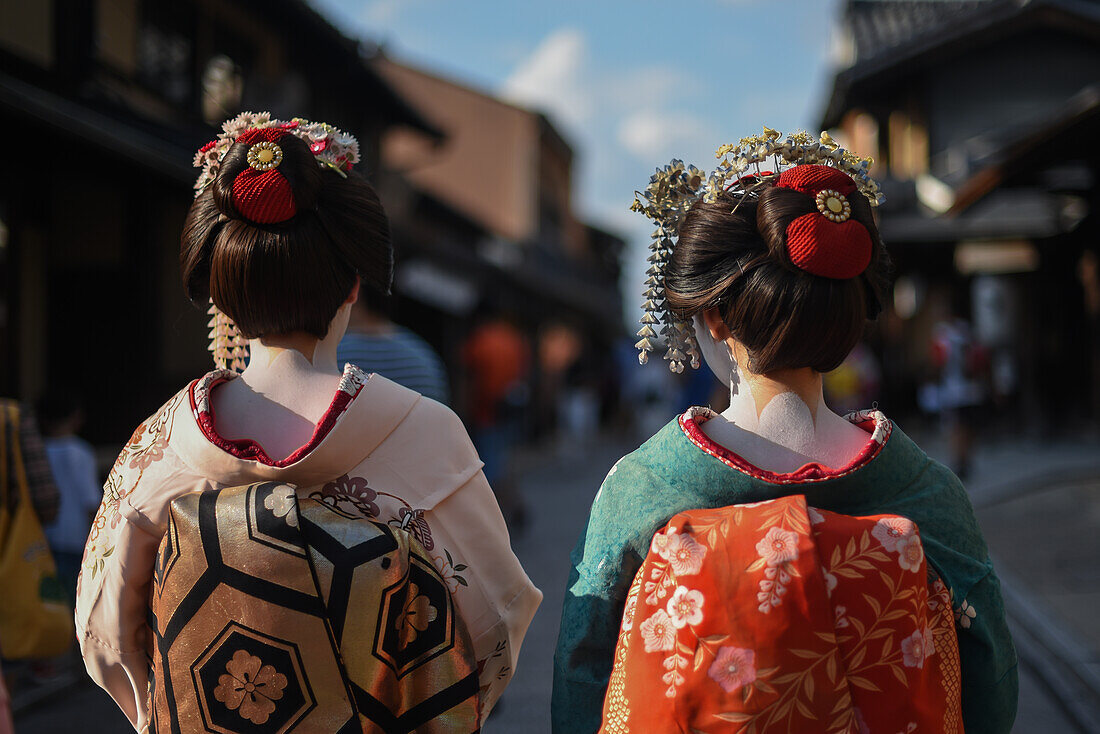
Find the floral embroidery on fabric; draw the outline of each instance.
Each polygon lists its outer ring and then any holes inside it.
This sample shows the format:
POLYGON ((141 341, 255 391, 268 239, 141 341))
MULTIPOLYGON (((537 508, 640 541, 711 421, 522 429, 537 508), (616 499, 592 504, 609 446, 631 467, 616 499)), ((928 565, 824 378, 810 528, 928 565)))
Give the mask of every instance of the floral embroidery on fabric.
POLYGON ((401 613, 395 623, 395 627, 400 631, 402 648, 415 641, 419 632, 423 632, 438 615, 438 610, 432 606, 428 597, 420 593, 418 586, 410 581, 406 601, 401 613))
POLYGON ((927 629, 918 629, 900 643, 902 653, 903 663, 906 667, 922 668, 925 660, 933 654, 934 646, 931 632, 927 629))
POLYGON ((900 517, 886 517, 877 521, 872 534, 888 552, 895 552, 899 542, 912 536, 915 531, 915 526, 910 520, 900 517))
POLYGON ((504 661, 508 659, 506 655, 508 645, 506 640, 499 640, 491 654, 477 662, 477 672, 479 681, 483 681, 479 688, 479 695, 482 702, 482 710, 484 714, 485 702, 490 701, 489 692, 502 685, 501 681, 506 681, 511 673, 511 667, 504 661), (498 659, 502 660, 495 673, 487 676, 485 672, 491 662, 498 659))
POLYGON ((765 577, 759 581, 757 594, 758 610, 766 614, 781 604, 789 583, 798 573, 794 564, 799 558, 799 533, 808 533, 808 515, 801 518, 782 510, 776 514, 773 508, 764 511, 765 520, 760 529, 768 528, 765 534, 755 546, 759 558, 745 570, 750 574, 763 569, 765 577))
POLYGON ((110 539, 104 536, 106 530, 116 528, 121 519, 120 508, 121 502, 131 494, 140 482, 146 470, 165 456, 171 435, 173 413, 185 398, 186 390, 175 395, 153 416, 138 426, 116 459, 104 487, 104 498, 92 522, 82 562, 82 573, 86 571, 92 579, 104 570, 105 560, 113 554, 114 546, 110 539))
POLYGON ((454 594, 458 589, 459 585, 468 586, 466 579, 458 573, 468 568, 467 564, 455 564, 449 551, 444 548, 445 559, 435 556, 431 557, 437 570, 447 586, 450 593, 454 594))
POLYGON ((633 627, 633 623, 637 608, 638 597, 637 593, 629 596, 625 605, 623 619, 621 627, 622 631, 630 631, 633 627))
POLYGON ((626 600, 601 732, 672 730, 704 733, 777 734, 798 731, 846 732, 903 731, 915 720, 921 730, 956 732, 961 708, 957 643, 943 585, 928 573, 915 524, 898 517, 853 518, 811 508, 798 495, 760 503, 680 513, 655 535, 626 600), (672 562, 675 550, 685 548, 703 559, 681 578, 672 562), (747 608, 758 593, 767 595, 768 614, 747 608), (921 701, 911 708, 878 703, 899 700, 921 701))
POLYGON ((237 650, 230 661, 226 664, 227 673, 220 676, 218 685, 214 691, 214 697, 226 705, 231 710, 237 710, 240 716, 254 724, 261 725, 265 723, 276 708, 274 701, 281 699, 287 683, 286 676, 277 672, 273 666, 263 664, 261 659, 243 650, 237 650))
POLYGON ((672 650, 675 644, 676 636, 676 629, 669 616, 664 610, 658 610, 641 624, 641 630, 646 652, 665 651, 672 650))
POLYGON ((335 512, 349 518, 358 517, 373 519, 379 516, 380 510, 375 501, 379 494, 370 488, 366 479, 345 474, 333 481, 326 483, 319 492, 311 492, 309 497, 322 503, 335 512))
POLYGON ((298 519, 297 515, 295 489, 287 485, 282 485, 275 488, 272 493, 264 499, 264 505, 266 509, 271 510, 276 517, 283 518, 290 527, 298 527, 298 519))
POLYGON ((734 693, 756 680, 756 671, 754 665, 754 654, 753 650, 729 646, 721 646, 708 670, 708 676, 717 683, 728 693, 734 693))
POLYGON ((672 532, 668 534, 659 534, 654 538, 653 545, 654 550, 664 559, 669 562, 674 573, 679 576, 699 573, 706 553, 706 548, 691 537, 672 532))
POLYGON ((919 573, 923 567, 924 559, 923 548, 918 535, 914 535, 898 541, 897 546, 897 550, 899 554, 899 565, 905 570, 919 573))
POLYGON ((684 586, 678 586, 666 606, 666 610, 675 628, 680 629, 688 625, 699 625, 703 620, 703 610, 704 598, 701 592, 689 589, 684 586))
POLYGON ((966 600, 964 600, 958 610, 955 610, 954 614, 957 624, 967 630, 971 625, 972 621, 976 618, 976 609, 966 600))

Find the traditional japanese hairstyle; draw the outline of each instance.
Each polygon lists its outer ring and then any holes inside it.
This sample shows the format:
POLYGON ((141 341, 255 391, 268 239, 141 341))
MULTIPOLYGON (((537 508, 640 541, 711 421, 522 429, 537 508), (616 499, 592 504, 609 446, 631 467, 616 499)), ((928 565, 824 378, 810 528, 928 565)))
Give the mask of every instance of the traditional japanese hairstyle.
POLYGON ((765 126, 764 133, 718 149, 716 156, 722 161, 710 176, 677 160, 654 174, 644 194, 639 192, 632 208, 655 221, 638 344, 640 362, 645 364, 658 343, 658 326, 666 344, 665 358, 673 372, 682 372, 685 363, 700 367, 700 352, 692 321, 695 316, 716 307, 733 336, 747 348, 751 369, 758 373, 809 366, 823 373, 839 365, 859 340, 865 320, 877 316, 888 260, 870 209, 884 199, 867 172, 871 163, 840 148, 825 132, 817 142, 804 132, 785 137, 765 126))
POLYGON ((196 197, 189 212, 181 240, 181 266, 184 285, 193 303, 210 304, 211 350, 218 367, 242 370, 247 362, 247 338, 302 331, 323 339, 334 315, 357 281, 381 293, 388 293, 392 275, 392 255, 387 218, 372 187, 351 168, 359 159, 357 140, 330 125, 298 119, 287 122, 272 119, 269 113, 244 113, 224 124, 222 135, 199 150, 193 163, 202 170, 195 185, 196 197))

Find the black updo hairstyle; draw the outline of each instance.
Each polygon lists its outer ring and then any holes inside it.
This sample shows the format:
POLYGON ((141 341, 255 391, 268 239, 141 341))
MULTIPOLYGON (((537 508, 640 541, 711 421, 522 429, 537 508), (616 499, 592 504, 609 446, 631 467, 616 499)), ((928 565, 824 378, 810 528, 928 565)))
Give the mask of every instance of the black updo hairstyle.
POLYGON ((289 181, 298 213, 287 221, 275 224, 258 224, 245 219, 233 204, 232 188, 235 177, 247 168, 248 143, 235 142, 230 148, 214 181, 196 198, 189 211, 182 234, 180 258, 183 283, 190 301, 204 309, 209 299, 235 322, 246 339, 302 331, 321 339, 359 277, 364 287, 382 294, 389 292, 392 279, 393 259, 388 220, 374 189, 356 172, 346 172, 346 177, 319 165, 304 141, 289 133, 278 140, 284 156, 277 170, 289 181))
POLYGON ((759 375, 786 369, 810 367, 821 373, 837 368, 861 338, 866 319, 876 317, 890 264, 868 202, 859 192, 850 196, 851 218, 865 226, 872 240, 872 258, 866 270, 854 279, 836 280, 811 274, 793 265, 786 248, 788 223, 803 215, 817 212, 814 196, 792 189, 775 187, 774 176, 751 185, 750 193, 740 190, 722 192, 713 203, 697 202, 687 214, 681 228, 679 240, 666 267, 664 283, 668 307, 677 318, 688 320, 711 308, 717 308, 731 335, 747 349, 750 371, 759 375))

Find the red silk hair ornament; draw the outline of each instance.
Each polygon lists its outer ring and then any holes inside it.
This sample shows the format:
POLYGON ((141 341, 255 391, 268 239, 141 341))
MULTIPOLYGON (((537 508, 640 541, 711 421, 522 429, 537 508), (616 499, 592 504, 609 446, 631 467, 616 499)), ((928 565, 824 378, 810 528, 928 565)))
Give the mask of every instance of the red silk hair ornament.
POLYGON ((801 216, 789 223, 786 230, 786 247, 792 262, 801 269, 814 275, 834 279, 848 279, 856 277, 866 269, 872 259, 873 245, 869 231, 858 221, 848 218, 843 213, 850 210, 845 199, 857 192, 855 182, 846 174, 827 165, 804 164, 786 170, 779 177, 775 187, 794 189, 815 198, 824 191, 841 196, 828 198, 840 208, 841 216, 826 217, 823 202, 818 202, 819 211, 801 216))
MULTIPOLYGON (((297 209, 290 183, 278 170, 278 163, 266 170, 259 170, 251 165, 238 174, 232 183, 232 197, 234 206, 249 221, 260 224, 271 224, 287 221, 296 215, 297 209)), ((259 143, 276 143, 288 134, 282 129, 276 128, 254 128, 246 131, 237 138, 236 142, 252 145, 259 143)), ((278 158, 281 162, 281 151, 278 158)))

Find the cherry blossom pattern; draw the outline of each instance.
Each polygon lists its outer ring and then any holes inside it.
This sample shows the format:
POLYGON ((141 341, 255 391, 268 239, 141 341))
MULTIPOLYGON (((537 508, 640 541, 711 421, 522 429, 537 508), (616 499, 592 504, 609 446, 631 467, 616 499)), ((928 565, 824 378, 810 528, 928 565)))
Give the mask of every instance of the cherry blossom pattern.
POLYGON ((437 556, 432 557, 433 562, 437 570, 444 581, 450 593, 454 594, 457 590, 459 586, 468 586, 466 579, 458 573, 468 568, 467 564, 455 564, 452 555, 444 548, 445 559, 437 556))
POLYGON ((924 555, 922 545, 919 536, 915 534, 898 540, 896 548, 899 555, 899 564, 903 569, 913 572, 920 572, 924 561, 924 555))
POLYGON ((899 542, 914 535, 916 530, 914 523, 906 518, 894 516, 879 518, 872 530, 872 536, 879 540, 883 547, 890 552, 895 552, 899 542))
POLYGON ((900 642, 903 660, 903 664, 907 667, 923 668, 924 661, 934 653, 934 647, 933 634, 929 628, 917 629, 914 633, 900 642))
POLYGON ((708 676, 718 684, 726 693, 731 694, 752 683, 756 680, 756 673, 753 650, 731 646, 721 646, 718 650, 712 663, 708 669, 708 676))
POLYGON ((264 507, 271 511, 276 517, 283 518, 290 527, 298 527, 298 520, 296 508, 296 498, 294 488, 288 485, 279 485, 264 500, 264 507))
POLYGON ((759 583, 760 590, 757 595, 759 612, 766 613, 780 605, 794 570, 792 562, 798 559, 798 535, 794 532, 773 525, 757 544, 756 549, 760 557, 749 567, 749 571, 756 571, 763 565, 765 577, 759 583))
POLYGON ((165 449, 167 449, 167 441, 163 436, 159 436, 150 443, 140 448, 132 457, 129 463, 129 468, 143 470, 149 467, 153 463, 163 458, 165 449))
POLYGON ((172 416, 187 394, 187 389, 175 395, 151 418, 139 425, 123 448, 113 465, 103 489, 103 500, 90 527, 89 540, 82 563, 82 573, 87 572, 92 579, 102 572, 114 549, 113 538, 106 537, 108 528, 112 530, 116 528, 121 519, 120 507, 123 500, 134 491, 148 467, 165 456, 172 429, 172 416))
POLYGON ((276 708, 274 701, 281 699, 287 683, 286 676, 277 672, 273 666, 263 664, 261 659, 243 650, 237 650, 230 661, 226 664, 227 673, 220 676, 218 685, 214 691, 215 699, 225 704, 228 709, 237 711, 240 716, 258 725, 266 723, 270 715, 276 708))
POLYGON ((658 545, 656 535, 654 539, 654 547, 658 554, 670 564, 674 573, 678 576, 699 574, 706 554, 706 547, 690 536, 678 533, 674 529, 664 536, 666 540, 658 545))
POLYGON ((972 620, 976 619, 976 609, 966 600, 964 600, 958 610, 954 611, 956 623, 962 628, 967 629, 971 626, 972 620))
POLYGON ((676 639, 676 629, 669 616, 665 610, 660 609, 641 623, 640 630, 646 652, 656 652, 673 650, 676 639))
POLYGON ((427 629, 428 625, 438 617, 438 610, 432 606, 428 597, 421 594, 416 583, 410 582, 406 600, 401 613, 395 622, 395 628, 400 632, 402 648, 415 641, 417 635, 427 629))
POLYGON ((681 585, 676 588, 666 607, 667 612, 675 628, 681 629, 688 625, 699 625, 703 620, 703 613, 704 595, 699 591, 690 589, 681 585))

